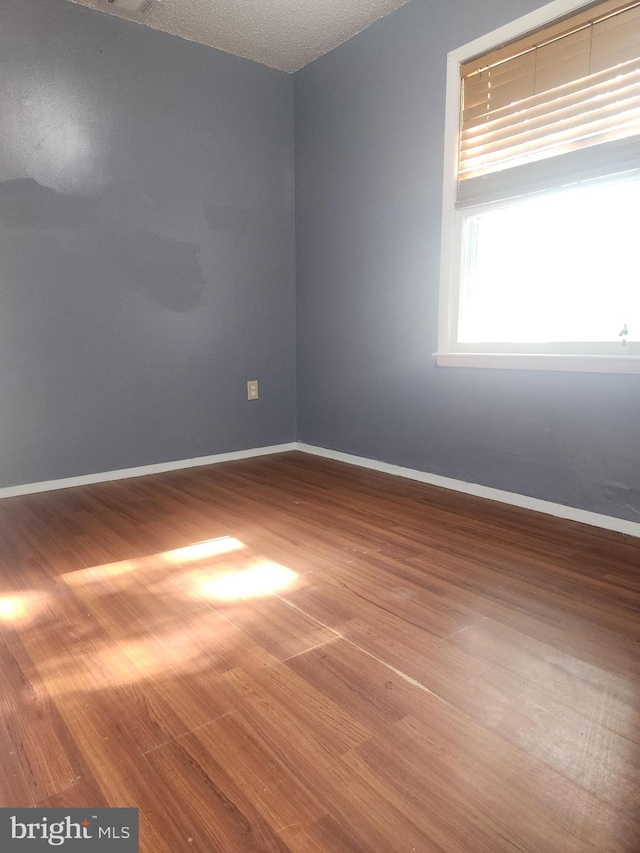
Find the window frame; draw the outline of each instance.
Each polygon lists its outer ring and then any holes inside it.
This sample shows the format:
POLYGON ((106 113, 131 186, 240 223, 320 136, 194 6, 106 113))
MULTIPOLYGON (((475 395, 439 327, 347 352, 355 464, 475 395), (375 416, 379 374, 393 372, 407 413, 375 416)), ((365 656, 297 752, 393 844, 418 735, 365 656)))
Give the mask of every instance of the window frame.
POLYGON ((629 343, 621 355, 599 354, 597 345, 592 345, 591 351, 579 353, 563 352, 536 352, 542 345, 523 351, 521 345, 505 351, 504 345, 495 347, 495 351, 487 351, 485 346, 474 351, 469 348, 474 345, 458 345, 456 330, 459 310, 465 218, 470 212, 456 208, 461 89, 460 66, 474 57, 490 51, 505 43, 524 37, 527 33, 547 26, 557 19, 571 15, 594 4, 581 0, 555 0, 517 19, 448 53, 447 57, 443 187, 438 334, 438 348, 434 354, 438 367, 455 367, 542 370, 617 373, 640 373, 640 347, 638 343, 629 343))

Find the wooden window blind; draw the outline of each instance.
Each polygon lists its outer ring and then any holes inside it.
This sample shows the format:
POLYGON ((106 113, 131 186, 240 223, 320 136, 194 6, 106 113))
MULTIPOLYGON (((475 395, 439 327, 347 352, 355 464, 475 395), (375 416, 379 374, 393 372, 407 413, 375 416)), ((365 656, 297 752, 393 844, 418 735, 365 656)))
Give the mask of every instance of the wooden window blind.
POLYGON ((458 206, 465 207, 593 177, 640 169, 640 0, 608 0, 462 65, 462 114, 458 166, 458 206))

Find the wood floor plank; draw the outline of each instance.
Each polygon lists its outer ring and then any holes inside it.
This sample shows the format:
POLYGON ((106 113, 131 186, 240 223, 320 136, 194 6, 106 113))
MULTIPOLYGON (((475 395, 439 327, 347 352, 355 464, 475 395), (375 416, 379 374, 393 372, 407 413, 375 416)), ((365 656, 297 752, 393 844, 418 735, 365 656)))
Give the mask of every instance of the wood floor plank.
POLYGON ((404 621, 441 638, 447 637, 484 617, 424 587, 421 583, 422 573, 417 572, 412 579, 398 577, 400 572, 397 561, 382 568, 376 559, 355 557, 349 563, 346 572, 343 567, 329 569, 322 574, 322 580, 338 586, 341 594, 352 593, 361 600, 399 617, 404 621))
POLYGON ((12 648, 0 640, 0 753, 2 757, 2 773, 0 777, 0 806, 33 806, 37 802, 69 788, 86 775, 86 768, 69 731, 64 724, 47 690, 33 675, 30 663, 20 644, 13 644, 12 648))
POLYGON ((468 686, 488 668, 488 664, 414 626, 386 613, 380 613, 375 620, 359 617, 341 627, 341 635, 364 651, 385 662, 414 679, 441 698, 453 704, 465 704, 468 700, 468 686))
POLYGON ((577 658, 630 679, 635 683, 640 676, 640 657, 638 653, 638 642, 626 635, 623 622, 622 630, 591 622, 586 615, 582 617, 574 613, 569 614, 557 608, 548 608, 542 614, 538 602, 531 609, 526 598, 520 596, 518 605, 514 605, 500 597, 493 597, 490 592, 479 593, 452 587, 448 595, 454 600, 496 621, 577 658))
POLYGON ((407 684, 398 675, 346 641, 339 639, 334 642, 297 656, 286 662, 286 666, 291 669, 349 713, 355 719, 364 723, 373 731, 387 723, 397 721, 415 708, 407 695, 407 684))
MULTIPOLYGON (((365 722, 377 733, 386 731, 386 724, 397 721, 407 716, 428 723, 434 701, 443 702, 441 698, 421 688, 419 684, 408 678, 404 678, 382 661, 372 657, 347 641, 339 640, 334 643, 306 653, 286 663, 319 690, 350 711, 354 718, 365 722)), ((535 749, 548 744, 550 749, 558 748, 557 731, 550 725, 563 717, 549 721, 550 713, 538 706, 532 707, 484 684, 482 677, 467 682, 464 694, 466 701, 459 703, 469 719, 496 733, 506 741, 532 754, 535 749)), ((574 731, 566 727, 562 733, 565 737, 574 731)), ((561 763, 561 770, 566 770, 566 763, 561 763)), ((575 731, 579 734, 582 729, 577 726, 575 731)))
POLYGON ((311 753, 330 756, 340 755, 368 739, 374 733, 365 721, 357 719, 343 706, 316 688, 288 666, 281 664, 247 673, 239 670, 232 673, 244 690, 245 701, 234 709, 239 714, 248 714, 250 709, 260 713, 265 713, 272 722, 278 721, 283 733, 287 736, 308 744, 311 753))
POLYGON ((633 717, 637 699, 637 687, 632 680, 597 666, 531 637, 492 619, 485 619, 447 638, 446 642, 464 650, 473 657, 504 669, 536 685, 545 686, 548 692, 561 697, 562 702, 588 716, 593 713, 600 715, 599 698, 613 698, 626 708, 626 716, 633 717))
POLYGON ((36 808, 108 808, 109 804, 95 779, 86 776, 79 778, 69 787, 35 804, 36 808))
POLYGON ((487 833, 495 849, 502 849, 498 839, 504 839, 517 850, 536 852, 542 849, 551 853, 609 850, 634 850, 640 841, 640 824, 539 762, 473 723, 434 704, 429 720, 419 721, 407 716, 387 729, 383 738, 373 739, 358 748, 357 752, 376 774, 407 796, 416 796, 415 807, 421 802, 439 803, 442 810, 448 802, 447 821, 463 821, 462 812, 456 817, 451 804, 463 804, 470 823, 487 833))
POLYGON ((235 677, 224 677, 241 668, 247 678, 261 668, 277 664, 278 660, 222 616, 206 607, 202 609, 119 638, 118 644, 140 673, 141 682, 148 685, 175 713, 184 727, 183 731, 190 731, 232 710, 244 694, 235 677))
POLYGON ((365 847, 359 842, 342 826, 335 819, 332 815, 326 815, 307 827, 298 825, 280 831, 281 838, 286 841, 292 853, 365 853, 374 851, 374 847, 365 847))
POLYGON ((233 853, 283 853, 288 848, 252 803, 246 792, 251 789, 251 780, 244 786, 239 786, 217 761, 205 735, 196 734, 205 738, 204 746, 195 733, 179 739, 147 754, 144 759, 149 769, 144 771, 149 781, 180 803, 179 826, 184 827, 181 848, 207 853, 213 849, 233 853))
MULTIPOLYGON (((229 797, 233 789, 242 790, 243 794, 274 832, 278 833, 286 827, 314 822, 324 815, 324 810, 306 788, 304 780, 295 778, 280 762, 276 755, 247 730, 235 714, 229 713, 170 744, 158 748, 157 753, 172 752, 177 748, 188 753, 193 761, 198 763, 210 780, 221 787, 229 786, 229 797)), ((157 758, 149 753, 146 758, 153 764, 157 758)))
POLYGON ((228 619, 276 658, 282 660, 300 653, 335 638, 336 634, 333 630, 320 624, 314 619, 297 609, 291 607, 284 601, 273 596, 267 596, 258 600, 231 602, 225 605, 217 605, 217 609, 228 619))
POLYGON ((122 649, 99 626, 83 622, 76 625, 62 625, 60 630, 26 639, 23 644, 33 664, 33 678, 44 688, 65 720, 72 720, 71 729, 75 732, 78 726, 85 724, 93 730, 100 731, 103 738, 119 740, 124 737, 135 746, 135 752, 144 751, 183 733, 188 730, 175 708, 166 703, 122 649))
POLYGON ((250 701, 242 705, 237 712, 245 727, 268 746, 291 772, 301 776, 310 792, 340 824, 349 828, 350 835, 365 849, 388 853, 400 849, 427 851, 439 851, 438 847, 427 834, 403 813, 399 799, 390 788, 381 783, 372 785, 369 779, 343 760, 346 753, 337 754, 331 751, 309 731, 303 722, 287 720, 280 707, 257 701, 250 701))
POLYGON ((0 800, 4 806, 139 806, 142 853, 397 853, 402 850, 423 853, 636 853, 640 848, 640 540, 294 452, 0 501, 0 800))

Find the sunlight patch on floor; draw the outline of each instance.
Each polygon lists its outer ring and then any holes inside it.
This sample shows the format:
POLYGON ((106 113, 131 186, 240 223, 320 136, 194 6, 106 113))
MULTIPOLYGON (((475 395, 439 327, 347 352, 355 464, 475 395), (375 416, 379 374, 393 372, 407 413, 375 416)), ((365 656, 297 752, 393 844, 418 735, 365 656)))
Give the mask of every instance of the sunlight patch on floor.
POLYGON ((93 583, 97 583, 131 573, 137 566, 137 561, 133 560, 122 561, 70 572, 66 573, 61 576, 62 580, 71 587, 79 587, 93 583))
POLYGON ((278 564, 270 562, 264 562, 242 570, 226 574, 220 577, 202 580, 200 584, 200 593, 205 597, 216 600, 223 601, 260 597, 281 591, 291 585, 298 576, 296 572, 278 564))
POLYGON ((0 596, 0 622, 19 623, 29 622, 36 618, 45 606, 46 594, 37 592, 28 591, 17 594, 11 595, 0 596))
POLYGON ((186 547, 165 552, 161 555, 164 560, 173 563, 181 564, 224 554, 229 553, 244 548, 244 544, 235 537, 225 536, 203 542, 194 544, 186 547))
POLYGON ((224 536, 181 548, 167 551, 147 557, 130 559, 65 573, 61 576, 63 581, 71 587, 79 587, 94 583, 98 583, 126 575, 138 570, 167 563, 171 565, 184 565, 219 556, 239 550, 245 547, 241 541, 233 537, 224 536))
POLYGON ((153 632, 149 635, 121 641, 121 648, 105 649, 101 655, 102 661, 113 670, 118 672, 119 682, 136 680, 142 675, 149 677, 171 672, 175 675, 185 670, 192 677, 201 671, 213 673, 214 665, 236 648, 235 638, 238 629, 218 617, 219 622, 213 623, 209 612, 191 617, 188 621, 172 627, 170 632, 160 637, 153 632), (134 666, 134 670, 128 671, 128 661, 123 667, 122 652, 134 666))

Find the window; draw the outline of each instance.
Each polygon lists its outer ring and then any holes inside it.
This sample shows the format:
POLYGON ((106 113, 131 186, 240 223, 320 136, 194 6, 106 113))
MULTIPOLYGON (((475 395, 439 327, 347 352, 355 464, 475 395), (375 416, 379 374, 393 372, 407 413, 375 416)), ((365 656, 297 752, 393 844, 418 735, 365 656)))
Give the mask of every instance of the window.
POLYGON ((640 0, 609 0, 578 9, 575 0, 559 0, 449 55, 448 70, 440 325, 437 364, 446 366, 503 367, 640 373, 640 0))

